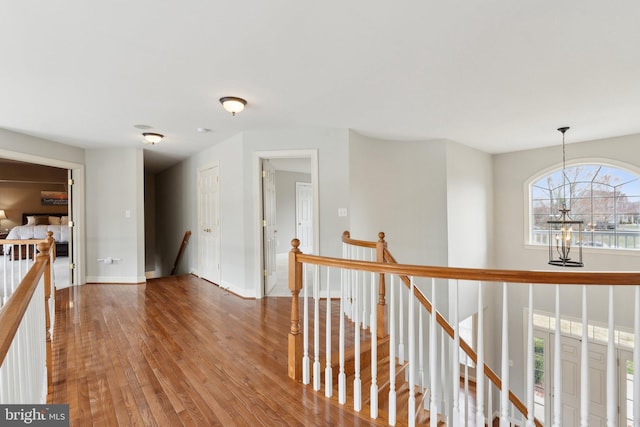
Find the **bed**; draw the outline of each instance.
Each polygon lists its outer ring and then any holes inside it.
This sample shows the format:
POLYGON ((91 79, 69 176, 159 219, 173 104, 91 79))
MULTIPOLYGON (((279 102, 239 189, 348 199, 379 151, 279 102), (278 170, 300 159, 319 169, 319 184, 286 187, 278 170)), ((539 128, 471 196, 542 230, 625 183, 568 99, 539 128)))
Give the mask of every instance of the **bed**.
MULTIPOLYGON (((23 225, 13 227, 7 236, 5 240, 18 239, 16 240, 27 239, 46 239, 48 231, 52 231, 56 244, 56 256, 68 256, 69 228, 67 214, 37 213, 23 213, 23 225)), ((11 245, 5 245, 5 254, 9 254, 11 250, 11 245)))

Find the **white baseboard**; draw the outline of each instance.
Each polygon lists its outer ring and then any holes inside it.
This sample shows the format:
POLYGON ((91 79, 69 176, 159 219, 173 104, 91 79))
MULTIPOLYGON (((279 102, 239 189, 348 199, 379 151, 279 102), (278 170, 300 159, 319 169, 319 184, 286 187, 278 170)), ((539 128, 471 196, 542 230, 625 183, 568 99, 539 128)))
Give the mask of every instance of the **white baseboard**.
POLYGON ((131 276, 86 276, 86 283, 109 283, 114 284, 123 283, 130 284, 145 283, 146 281, 145 276, 137 276, 139 277, 131 276))
POLYGON ((226 281, 222 281, 218 286, 244 298, 256 298, 255 290, 251 289, 242 288, 235 285, 231 283, 226 281))

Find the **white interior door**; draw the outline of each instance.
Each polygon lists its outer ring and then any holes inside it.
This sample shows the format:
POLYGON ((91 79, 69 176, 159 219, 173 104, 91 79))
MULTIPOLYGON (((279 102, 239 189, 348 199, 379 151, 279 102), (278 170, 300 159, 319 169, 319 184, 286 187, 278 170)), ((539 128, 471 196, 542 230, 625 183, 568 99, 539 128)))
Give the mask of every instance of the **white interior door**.
MULTIPOLYGON (((580 414, 581 378, 580 374, 581 362, 581 340, 567 336, 561 337, 562 389, 562 427, 576 427, 580 425, 580 414)), ((589 365, 589 427, 606 426, 606 346, 592 342, 589 342, 589 365)), ((547 373, 550 380, 547 384, 553 384, 553 341, 550 337, 551 348, 549 369, 547 373)))
POLYGON ((271 289, 276 285, 277 281, 276 252, 276 246, 277 242, 276 237, 277 232, 276 225, 276 189, 275 174, 276 170, 269 160, 263 159, 262 164, 263 192, 263 232, 264 276, 265 294, 268 294, 271 289))
POLYGON ((220 213, 219 198, 219 165, 209 167, 199 170, 198 175, 198 270, 200 277, 204 278, 216 284, 220 284, 221 277, 220 270, 220 213))
POLYGON ((304 253, 313 253, 313 187, 311 183, 296 182, 296 237, 301 241, 300 250, 304 253))

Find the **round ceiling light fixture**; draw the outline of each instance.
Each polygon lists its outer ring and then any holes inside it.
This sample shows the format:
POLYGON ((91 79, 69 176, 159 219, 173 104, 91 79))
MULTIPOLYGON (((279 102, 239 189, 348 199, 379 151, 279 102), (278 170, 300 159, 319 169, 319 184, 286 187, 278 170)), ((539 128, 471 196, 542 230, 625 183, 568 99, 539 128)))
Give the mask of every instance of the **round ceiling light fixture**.
POLYGON ((164 135, 158 133, 146 132, 142 134, 144 138, 144 143, 146 144, 155 145, 155 144, 160 142, 164 137, 164 135))
POLYGON ((245 108, 247 101, 241 98, 237 97, 223 97, 219 100, 223 107, 234 116, 245 108))

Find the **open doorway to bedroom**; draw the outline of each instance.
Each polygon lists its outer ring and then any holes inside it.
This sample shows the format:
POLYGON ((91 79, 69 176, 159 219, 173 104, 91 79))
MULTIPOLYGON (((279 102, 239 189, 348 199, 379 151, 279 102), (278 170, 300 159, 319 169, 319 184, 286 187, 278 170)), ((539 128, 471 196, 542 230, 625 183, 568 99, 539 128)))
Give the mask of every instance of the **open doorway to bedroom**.
MULTIPOLYGON (((0 207, 5 213, 6 219, 1 221, 0 236, 8 240, 40 239, 45 238, 48 231, 52 231, 56 244, 57 257, 54 263, 53 278, 57 290, 77 283, 77 276, 71 267, 74 266, 73 227, 73 173, 71 169, 26 161, 0 158, 0 207)), ((26 245, 5 246, 1 250, 0 256, 4 258, 0 264, 0 269, 15 263, 24 262, 33 255, 26 245)))
POLYGON ((259 296, 290 296, 288 285, 288 254, 291 248, 291 240, 297 237, 301 242, 301 250, 306 253, 317 253, 318 243, 316 238, 318 234, 317 201, 317 158, 314 151, 298 152, 287 151, 262 153, 259 158, 259 173, 261 184, 260 194, 261 218, 260 246, 261 250, 262 284, 259 296))

